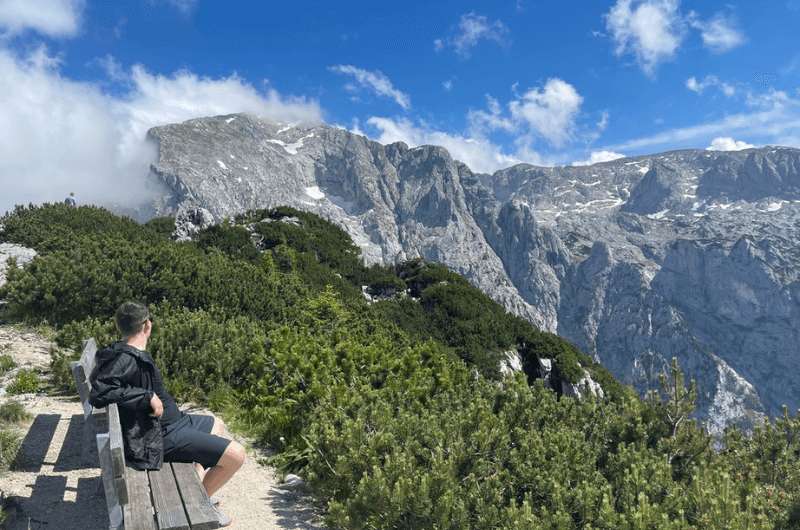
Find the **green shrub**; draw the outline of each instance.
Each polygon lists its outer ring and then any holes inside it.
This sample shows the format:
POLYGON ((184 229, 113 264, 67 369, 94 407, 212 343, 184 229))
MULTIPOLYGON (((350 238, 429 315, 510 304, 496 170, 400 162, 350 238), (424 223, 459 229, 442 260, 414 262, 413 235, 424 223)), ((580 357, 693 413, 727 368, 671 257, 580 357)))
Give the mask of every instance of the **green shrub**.
POLYGON ((394 273, 393 268, 375 265, 365 270, 362 280, 364 284, 368 286, 370 294, 378 294, 387 293, 387 294, 404 292, 406 288, 406 283, 394 273))
POLYGON ((64 250, 70 247, 77 236, 99 236, 112 237, 127 241, 153 241, 161 238, 155 231, 146 229, 129 218, 117 216, 102 208, 91 206, 71 207, 60 203, 39 205, 19 206, 0 218, 0 224, 4 225, 3 240, 34 248, 41 254, 57 250, 64 250))
POLYGON ((362 266, 357 249, 341 230, 313 215, 286 208, 253 212, 237 217, 234 223, 251 227, 262 236, 260 255, 248 257, 242 229, 230 226, 208 231, 200 243, 168 242, 163 230, 119 219, 103 211, 47 206, 19 209, 4 218, 14 238, 44 251, 28 268, 11 272, 5 293, 17 318, 57 323, 59 349, 53 352, 54 380, 72 380, 65 368, 90 335, 104 346, 116 335, 109 319, 119 302, 132 297, 149 303, 155 324, 149 347, 172 392, 235 415, 231 420, 277 450, 273 462, 283 470, 299 470, 325 508, 329 526, 349 529, 394 528, 481 529, 487 528, 706 529, 799 528, 800 512, 800 418, 787 415, 756 428, 751 437, 731 428, 717 452, 709 450, 711 439, 691 418, 696 393, 684 387, 677 364, 665 378, 665 389, 643 401, 574 346, 511 315, 448 268, 415 260, 390 269, 362 266), (538 359, 554 359, 553 378, 574 382, 588 369, 610 399, 568 399, 544 387, 538 376, 538 359), (496 377, 497 360, 507 348, 520 351, 527 376, 496 377), (362 284, 385 292, 407 290, 410 294, 367 305, 360 293, 362 284))
POLYGON ((164 239, 170 239, 175 230, 175 218, 170 216, 158 217, 151 219, 144 224, 145 227, 155 234, 164 239))
POLYGON ((110 343, 117 339, 118 333, 113 318, 100 319, 98 318, 89 318, 79 321, 73 321, 61 327, 55 337, 56 345, 62 348, 70 350, 80 355, 84 347, 84 342, 90 338, 94 338, 98 346, 101 347, 110 343))
POLYGON ((89 318, 84 320, 70 322, 59 329, 54 339, 57 346, 50 351, 50 369, 51 377, 50 381, 54 389, 73 396, 77 392, 70 364, 79 359, 83 350, 85 339, 94 338, 100 349, 116 340, 116 330, 113 319, 104 319, 89 318))
POLYGON ((397 275, 406 283, 410 290, 411 297, 420 298, 427 287, 439 284, 451 284, 465 286, 470 285, 463 277, 451 271, 445 266, 441 264, 431 263, 427 263, 420 259, 413 259, 399 265, 396 270, 397 275))
POLYGON ((169 305, 154 307, 155 322, 149 348, 156 362, 164 373, 169 375, 168 384, 171 390, 181 398, 203 402, 218 389, 244 388, 260 375, 254 364, 255 360, 264 356, 268 347, 267 334, 263 325, 252 319, 244 316, 231 316, 217 308, 194 311, 169 305))
POLYGON ((12 357, 8 354, 0 354, 0 376, 1 376, 16 367, 16 363, 12 357))
POLYGON ((80 352, 76 352, 58 348, 51 350, 51 356, 49 365, 51 377, 50 380, 54 391, 74 396, 77 392, 74 381, 70 364, 80 358, 80 352))
POLYGON ((291 308, 292 302, 302 290, 296 277, 278 272, 268 254, 262 257, 255 264, 232 259, 215 250, 206 253, 192 244, 158 243, 139 243, 98 237, 78 239, 68 250, 59 250, 37 258, 26 269, 10 271, 6 294, 11 315, 41 319, 60 325, 98 315, 112 315, 121 302, 138 299, 153 304, 165 299, 175 304, 193 308, 218 306, 237 314, 247 314, 261 318, 279 318, 291 308))
POLYGON ((364 268, 360 261, 360 252, 346 232, 334 224, 310 213, 286 207, 281 207, 271 210, 258 210, 236 217, 236 223, 254 223, 255 232, 262 237, 261 247, 268 249, 284 244, 298 251, 312 254, 319 263, 325 264, 345 277, 350 278, 363 272, 364 268), (284 221, 289 218, 298 218, 298 225, 284 221))
POLYGON ((0 423, 20 423, 29 419, 32 416, 28 413, 23 405, 17 401, 12 400, 0 405, 0 423))
POLYGON ((39 375, 34 371, 30 369, 21 369, 16 375, 13 381, 8 385, 7 389, 8 393, 13 395, 18 394, 35 393, 39 391, 41 385, 39 375))
POLYGON ((249 232, 241 226, 234 226, 226 223, 224 224, 214 225, 200 232, 195 239, 198 245, 204 249, 215 248, 236 259, 255 260, 259 255, 258 251, 253 243, 249 232))
POLYGON ((9 469, 15 460, 21 443, 21 436, 16 430, 8 428, 0 428, 0 475, 9 469))

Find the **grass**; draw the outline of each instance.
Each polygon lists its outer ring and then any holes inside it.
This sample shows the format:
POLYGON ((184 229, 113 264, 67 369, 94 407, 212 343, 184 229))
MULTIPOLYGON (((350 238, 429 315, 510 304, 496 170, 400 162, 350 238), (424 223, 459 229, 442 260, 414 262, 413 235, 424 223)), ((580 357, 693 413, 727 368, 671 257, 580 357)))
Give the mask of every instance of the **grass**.
POLYGON ((39 391, 41 387, 41 382, 38 374, 34 371, 30 369, 21 369, 17 374, 15 378, 7 388, 8 393, 13 395, 18 394, 35 393, 39 391))
POLYGON ((8 429, 0 429, 0 474, 1 474, 9 469, 15 459, 21 443, 21 436, 16 430, 8 429))
POLYGON ((0 377, 12 369, 16 367, 16 363, 13 359, 9 354, 0 354, 0 377))
POLYGON ((12 400, 0 405, 0 423, 13 424, 18 424, 30 419, 31 415, 26 411, 24 407, 20 402, 12 400))

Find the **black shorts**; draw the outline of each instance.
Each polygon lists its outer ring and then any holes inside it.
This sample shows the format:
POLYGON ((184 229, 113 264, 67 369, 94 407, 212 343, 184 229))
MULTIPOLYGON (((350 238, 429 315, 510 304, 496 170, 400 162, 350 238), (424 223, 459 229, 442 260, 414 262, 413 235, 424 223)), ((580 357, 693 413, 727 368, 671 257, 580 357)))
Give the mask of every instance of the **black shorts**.
POLYGON ((186 462, 191 463, 196 462, 207 468, 216 466, 231 440, 210 434, 214 423, 214 416, 191 414, 185 414, 177 421, 164 429, 163 439, 164 455, 164 462, 186 462))

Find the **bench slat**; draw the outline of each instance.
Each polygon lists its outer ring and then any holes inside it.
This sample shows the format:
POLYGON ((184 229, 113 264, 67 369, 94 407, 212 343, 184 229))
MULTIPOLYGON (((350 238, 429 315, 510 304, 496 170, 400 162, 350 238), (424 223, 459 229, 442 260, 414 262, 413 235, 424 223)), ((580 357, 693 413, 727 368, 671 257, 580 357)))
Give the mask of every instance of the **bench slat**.
POLYGON ((92 408, 89 399, 90 388, 83 364, 79 362, 70 363, 71 370, 84 412, 84 418, 87 418, 91 413, 92 408))
POLYGON ((164 464, 161 469, 148 472, 153 502, 160 530, 189 530, 190 528, 172 468, 169 464, 164 464))
POLYGON ((115 402, 107 406, 110 443, 113 471, 115 477, 123 476, 125 471, 124 445, 120 423, 118 406, 115 402))
POLYGON ((95 366, 96 355, 97 351, 97 346, 94 337, 84 341, 82 354, 79 361, 83 365, 87 379, 90 376, 95 366))
POLYGON ((114 480, 111 469, 111 459, 109 447, 109 440, 107 434, 100 434, 96 436, 96 441, 103 485, 106 502, 109 515, 110 528, 114 529, 118 528, 122 528, 123 520, 123 510, 114 485, 114 480))
POLYGON ((132 470, 127 476, 127 485, 129 501, 123 508, 124 514, 124 524, 125 530, 156 530, 157 527, 155 523, 150 494, 149 482, 146 472, 132 470))
POLYGON ((91 416, 92 420, 92 425, 94 426, 96 434, 108 434, 109 430, 108 425, 108 418, 107 409, 105 407, 97 409, 93 407, 91 416))
POLYGON ((212 507, 208 496, 198 478, 193 464, 187 463, 174 463, 165 465, 171 465, 192 530, 210 530, 219 528, 219 522, 216 512, 212 507))
POLYGON ((127 490, 124 448, 117 404, 113 403, 106 407, 107 413, 109 444, 111 472, 117 494, 121 504, 126 505, 129 501, 129 495, 127 490))
POLYGON ((84 419, 84 424, 81 447, 81 454, 82 464, 86 466, 92 466, 97 464, 96 444, 95 440, 96 430, 94 419, 92 415, 92 407, 89 401, 90 386, 87 380, 83 365, 79 362, 71 362, 70 366, 74 381, 82 404, 84 419))

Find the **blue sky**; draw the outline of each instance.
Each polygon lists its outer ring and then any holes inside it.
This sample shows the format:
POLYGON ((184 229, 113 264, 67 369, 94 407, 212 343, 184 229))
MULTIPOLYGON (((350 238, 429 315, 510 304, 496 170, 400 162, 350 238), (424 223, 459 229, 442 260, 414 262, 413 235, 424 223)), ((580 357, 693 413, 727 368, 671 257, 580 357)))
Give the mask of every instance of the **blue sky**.
MULTIPOLYGON (((201 115, 245 111, 284 121, 322 121, 360 132, 383 142, 439 143, 477 170, 489 171, 521 161, 543 164, 564 164, 687 147, 729 149, 768 144, 800 145, 800 0, 740 1, 639 0, 443 2, 249 2, 197 0, 0 0, 0 130, 0 158, 15 157, 14 167, 0 168, 0 179, 8 181, 23 168, 35 167, 54 182, 70 181, 87 164, 125 175, 137 175, 147 148, 137 143, 151 126, 201 115)), ((37 196, 47 183, 33 178, 21 198, 37 196)))

